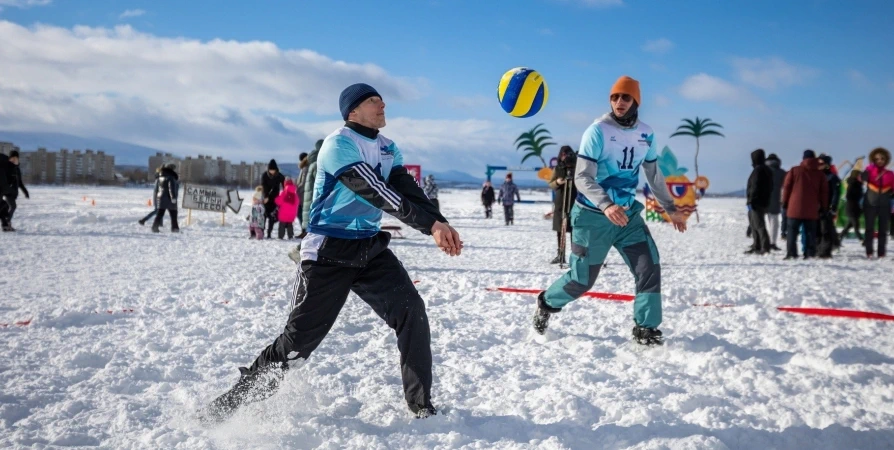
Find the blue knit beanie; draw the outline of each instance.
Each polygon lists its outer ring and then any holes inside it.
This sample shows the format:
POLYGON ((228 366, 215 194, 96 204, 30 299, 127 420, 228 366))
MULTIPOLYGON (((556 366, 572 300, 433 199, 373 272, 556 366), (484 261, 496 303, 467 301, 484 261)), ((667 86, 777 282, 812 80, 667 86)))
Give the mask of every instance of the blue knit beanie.
POLYGON ((348 120, 348 114, 352 111, 364 101, 369 98, 375 96, 382 97, 374 88, 367 84, 363 83, 358 83, 347 87, 341 92, 339 100, 340 111, 344 120, 348 120))

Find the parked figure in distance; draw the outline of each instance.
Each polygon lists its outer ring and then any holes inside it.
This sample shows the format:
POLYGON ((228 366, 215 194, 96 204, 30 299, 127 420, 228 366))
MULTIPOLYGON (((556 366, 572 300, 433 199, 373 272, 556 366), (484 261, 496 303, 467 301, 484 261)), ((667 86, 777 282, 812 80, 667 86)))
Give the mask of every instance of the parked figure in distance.
POLYGON ((264 201, 263 186, 257 186, 252 197, 252 206, 249 221, 250 235, 250 239, 253 238, 260 240, 264 238, 265 221, 266 217, 264 201))
POLYGON ((770 252, 770 240, 765 220, 766 215, 771 202, 773 187, 773 173, 766 163, 765 153, 763 149, 757 149, 751 153, 752 165, 753 169, 747 184, 747 203, 749 214, 749 223, 752 233, 753 245, 744 253, 749 254, 765 254, 770 252))
POLYGON ((514 222, 514 201, 521 201, 519 191, 513 180, 513 176, 511 172, 506 174, 503 185, 500 187, 498 200, 503 204, 505 225, 512 225, 514 222))
POLYGON ((485 210, 485 218, 492 218, 492 206, 495 201, 495 193, 490 181, 485 181, 482 188, 481 195, 481 200, 485 210))
POLYGON ((874 258, 874 234, 878 229, 878 243, 877 256, 881 258, 886 256, 886 246, 889 226, 891 201, 894 194, 894 172, 886 168, 891 160, 891 154, 887 149, 879 147, 872 150, 869 155, 870 163, 863 173, 863 178, 867 185, 864 201, 865 229, 865 237, 864 242, 867 258, 874 258), (876 219, 879 223, 876 228, 876 219))
POLYGON ((278 235, 279 239, 283 239, 286 233, 288 234, 288 239, 293 239, 294 235, 293 223, 296 218, 300 205, 300 201, 297 195, 296 187, 291 178, 286 178, 284 189, 275 200, 278 210, 277 218, 279 222, 278 231, 278 235))
POLYGON ((0 222, 3 232, 15 232, 16 230, 12 226, 12 218, 17 207, 16 200, 18 196, 18 191, 21 190, 27 199, 31 199, 28 191, 23 184, 21 171, 19 167, 20 158, 18 150, 12 150, 9 156, 0 154, 0 222))
POLYGON ((835 224, 835 217, 837 213, 840 200, 840 179, 832 170, 832 160, 831 156, 823 154, 818 158, 820 169, 824 174, 828 187, 827 200, 828 208, 820 213, 818 241, 817 247, 818 257, 827 259, 832 257, 832 251, 839 246, 837 230, 835 224))
MULTIPOLYGON (((145 216, 145 217, 138 221, 140 225, 145 225, 146 222, 153 217, 158 213, 158 203, 157 198, 153 197, 152 201, 153 203, 153 210, 145 216)), ((163 166, 159 166, 155 172, 155 178, 156 182, 160 176, 163 166)), ((160 224, 161 227, 163 224, 160 224)))
POLYGON ((431 203, 440 211, 440 207, 438 199, 438 187, 436 183, 432 174, 430 174, 425 177, 423 184, 423 190, 425 194, 428 198, 431 203))
POLYGON ((560 148, 557 165, 553 171, 549 186, 553 191, 553 205, 552 228, 557 234, 557 256, 549 263, 558 264, 565 262, 566 234, 571 233, 572 229, 570 222, 570 213, 577 195, 577 190, 574 185, 574 174, 576 159, 576 154, 570 146, 565 145, 560 148))
POLYGON ((766 163, 772 172, 773 184, 773 188, 770 199, 770 203, 767 212, 767 225, 770 242, 770 249, 776 251, 781 250, 777 245, 777 239, 784 225, 780 221, 782 210, 781 206, 782 188, 786 174, 785 170, 781 168, 781 161, 775 153, 771 153, 767 158, 766 163))
POLYGON ((275 199, 279 196, 285 180, 284 176, 280 172, 277 164, 275 160, 271 159, 268 165, 268 170, 262 176, 262 182, 264 198, 265 216, 267 223, 267 238, 270 240, 274 224, 277 220, 275 199))
POLYGON ((797 242, 802 226, 806 240, 804 248, 804 258, 816 257, 816 233, 820 210, 828 210, 828 183, 824 173, 819 170, 817 157, 813 150, 808 149, 804 151, 801 164, 791 169, 786 176, 783 187, 783 198, 782 207, 786 210, 787 236, 787 253, 785 259, 797 258, 797 242))
POLYGON ((169 212, 171 223, 171 231, 175 233, 179 232, 179 228, 177 216, 177 203, 179 187, 179 175, 175 172, 176 164, 170 163, 163 167, 160 175, 156 181, 154 197, 158 206, 158 211, 151 230, 155 233, 159 233, 165 211, 169 212))
POLYGON ((860 230, 860 219, 862 215, 863 187, 860 170, 852 170, 849 175, 846 181, 846 191, 845 195, 846 203, 845 212, 848 221, 839 236, 839 240, 843 240, 847 236, 852 226, 856 235, 862 246, 864 238, 860 230))

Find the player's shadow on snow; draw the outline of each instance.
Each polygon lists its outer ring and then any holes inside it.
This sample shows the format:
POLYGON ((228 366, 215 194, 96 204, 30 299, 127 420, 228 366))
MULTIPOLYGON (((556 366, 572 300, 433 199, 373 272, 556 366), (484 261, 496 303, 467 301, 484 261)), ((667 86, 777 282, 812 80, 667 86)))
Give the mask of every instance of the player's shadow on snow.
MULTIPOLYGON (((645 425, 622 426, 613 424, 602 425, 593 429, 591 424, 566 420, 550 424, 537 424, 516 416, 493 416, 489 417, 468 417, 463 421, 471 430, 453 430, 474 438, 483 439, 495 443, 509 440, 519 444, 530 445, 532 441, 556 438, 565 446, 575 449, 612 448, 635 447, 639 444, 654 440, 681 439, 689 438, 687 448, 716 448, 718 440, 730 449, 793 448, 828 449, 857 448, 887 448, 894 437, 894 430, 857 431, 840 425, 832 425, 822 429, 811 428, 806 426, 790 427, 780 431, 773 431, 742 427, 735 427, 720 429, 709 429, 695 424, 670 424, 659 422, 651 422, 645 425)), ((598 417, 587 417, 586 422, 595 422, 598 417)))
POLYGON ((781 351, 770 349, 757 349, 742 347, 725 340, 719 338, 713 335, 706 334, 694 338, 686 337, 677 337, 673 340, 684 349, 689 351, 701 353, 710 351, 719 347, 739 359, 743 361, 753 358, 761 359, 772 365, 783 365, 788 363, 795 354, 791 352, 781 351))
MULTIPOLYGON (((517 274, 538 275, 543 275, 542 272, 529 271, 507 270, 477 269, 470 269, 476 274, 486 274, 509 275, 517 274)), ((423 267, 418 267, 406 265, 404 266, 408 271, 419 272, 430 272, 435 273, 452 272, 456 272, 460 270, 467 270, 469 269, 455 268, 445 268, 423 267)))
POLYGON ((834 349, 828 357, 836 364, 845 365, 861 364, 870 365, 879 365, 894 364, 894 358, 892 358, 869 349, 860 347, 843 348, 839 347, 834 349))

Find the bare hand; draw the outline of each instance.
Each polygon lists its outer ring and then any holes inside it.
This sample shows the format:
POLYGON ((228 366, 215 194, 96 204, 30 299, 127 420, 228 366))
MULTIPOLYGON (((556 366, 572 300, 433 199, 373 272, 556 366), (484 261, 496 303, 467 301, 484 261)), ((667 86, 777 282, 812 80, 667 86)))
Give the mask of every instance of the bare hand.
POLYGON ((432 236, 437 246, 446 253, 451 256, 460 256, 463 245, 462 241, 460 240, 458 232, 446 223, 440 222, 435 222, 431 229, 432 236))
POLYGON ((605 216, 614 224, 618 226, 622 227, 626 226, 629 220, 624 209, 620 206, 616 205, 612 205, 604 211, 605 216))
POLYGON ((669 213, 669 216, 675 229, 683 234, 687 229, 687 218, 683 213, 679 212, 669 213))
POLYGON ((566 183, 566 180, 563 178, 558 178, 557 177, 556 182, 558 185, 562 185, 566 183))

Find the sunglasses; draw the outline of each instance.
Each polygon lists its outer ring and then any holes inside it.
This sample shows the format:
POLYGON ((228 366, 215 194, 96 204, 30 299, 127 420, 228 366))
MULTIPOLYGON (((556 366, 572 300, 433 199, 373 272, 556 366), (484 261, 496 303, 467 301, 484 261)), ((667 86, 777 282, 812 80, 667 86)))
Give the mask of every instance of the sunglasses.
POLYGON ((626 102, 628 102, 632 100, 632 96, 628 94, 616 94, 618 93, 610 95, 610 99, 612 102, 616 102, 620 99, 626 102))

